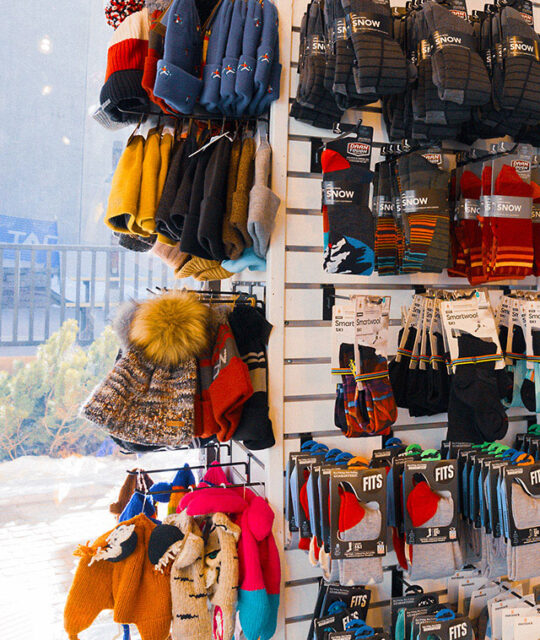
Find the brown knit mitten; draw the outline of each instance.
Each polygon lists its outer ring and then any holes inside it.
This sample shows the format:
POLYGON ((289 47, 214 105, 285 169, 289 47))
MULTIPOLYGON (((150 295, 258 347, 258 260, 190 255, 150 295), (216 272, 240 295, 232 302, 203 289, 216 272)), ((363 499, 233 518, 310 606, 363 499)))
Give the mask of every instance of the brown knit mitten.
POLYGON ((230 521, 224 513, 215 513, 212 518, 212 527, 210 531, 205 549, 205 573, 206 587, 209 593, 210 601, 213 606, 212 635, 213 640, 231 640, 234 634, 237 595, 238 591, 239 575, 237 544, 241 531, 239 527, 230 521))

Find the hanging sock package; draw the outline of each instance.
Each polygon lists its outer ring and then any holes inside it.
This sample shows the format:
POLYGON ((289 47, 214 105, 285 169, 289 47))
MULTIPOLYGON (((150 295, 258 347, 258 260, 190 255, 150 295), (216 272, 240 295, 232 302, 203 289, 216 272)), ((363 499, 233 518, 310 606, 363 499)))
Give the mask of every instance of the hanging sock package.
POLYGON ((349 468, 332 470, 330 478, 330 529, 331 537, 330 546, 332 560, 339 563, 339 582, 343 585, 363 585, 383 582, 382 558, 386 553, 386 472, 382 469, 349 468))
POLYGON ((370 275, 374 268, 374 223, 372 214, 368 205, 370 189, 373 174, 369 169, 371 155, 373 131, 371 127, 358 126, 355 137, 338 139, 327 143, 321 155, 321 163, 323 172, 322 191, 322 204, 324 239, 324 270, 329 273, 348 273, 358 275, 370 275))

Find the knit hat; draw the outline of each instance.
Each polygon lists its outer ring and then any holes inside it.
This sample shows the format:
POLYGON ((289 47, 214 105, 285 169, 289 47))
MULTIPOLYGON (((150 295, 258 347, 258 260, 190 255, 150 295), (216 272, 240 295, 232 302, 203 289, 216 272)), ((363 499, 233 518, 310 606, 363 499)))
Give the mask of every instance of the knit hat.
POLYGON ((232 0, 223 0, 214 18, 210 27, 207 31, 208 43, 205 65, 203 69, 203 87, 200 99, 201 105, 209 112, 219 112, 221 78, 222 76, 222 64, 226 49, 230 23, 234 4, 232 0))
POLYGON ((256 255, 252 247, 248 247, 243 253, 239 259, 235 260, 229 260, 223 261, 222 266, 225 269, 233 273, 239 273, 247 269, 251 271, 266 271, 266 261, 256 255))
POLYGON ((247 0, 247 11, 243 37, 241 54, 238 61, 237 71, 235 85, 235 92, 237 97, 235 103, 235 110, 237 115, 242 115, 248 107, 254 94, 254 82, 257 60, 257 51, 261 38, 261 34, 263 30, 263 4, 257 0, 247 0))
POLYGON ((146 8, 128 16, 117 29, 109 43, 105 81, 100 93, 100 103, 102 108, 111 120, 128 124, 137 122, 140 116, 130 113, 123 113, 120 109, 143 112, 148 110, 149 104, 148 96, 141 85, 145 58, 147 54, 148 46, 149 24, 148 12, 146 8))
POLYGON ((172 291, 121 310, 122 317, 115 324, 124 331, 120 338, 127 346, 111 371, 95 390, 82 408, 82 416, 107 429, 110 434, 134 443, 176 446, 186 444, 192 439, 195 419, 195 398, 197 382, 197 368, 196 359, 207 347, 209 338, 208 334, 209 308, 197 300, 196 296, 184 291, 172 291))
POLYGON ((223 513, 215 513, 212 518, 210 530, 205 548, 205 581, 212 607, 212 618, 213 640, 231 640, 234 636, 239 574, 237 542, 241 533, 240 527, 235 524, 223 513))
POLYGON ((272 99, 277 99, 279 95, 279 79, 282 67, 279 63, 278 18, 277 7, 270 1, 263 3, 263 26, 256 54, 256 62, 253 80, 253 95, 248 108, 249 114, 261 114, 265 108, 261 106, 261 102, 271 88, 272 99), (277 91, 276 88, 276 72, 277 74, 277 91))
POLYGON ((158 240, 154 245, 152 249, 152 253, 161 259, 165 264, 173 269, 176 274, 186 263, 190 258, 189 254, 186 254, 180 251, 179 242, 172 246, 164 244, 158 240))
POLYGON ((166 113, 174 111, 161 99, 154 95, 154 88, 157 72, 157 67, 159 60, 163 58, 165 33, 167 29, 165 25, 167 12, 167 6, 163 10, 157 9, 153 11, 149 11, 150 21, 148 51, 146 59, 145 57, 142 85, 151 100, 160 107, 160 109, 166 113))
MULTIPOLYGON (((248 137, 243 142, 240 157, 235 191, 232 197, 230 222, 242 237, 245 247, 250 247, 252 244, 252 240, 247 230, 247 224, 249 200, 249 193, 253 184, 254 168, 255 142, 252 137, 248 137)), ((233 255, 234 259, 240 255, 233 255)))
POLYGON ((214 260, 221 261, 226 257, 222 240, 222 228, 225 212, 227 192, 227 175, 232 143, 227 137, 223 137, 216 143, 207 167, 204 184, 204 194, 201 202, 199 223, 197 235, 200 244, 210 255, 214 260))
POLYGON ((145 4, 144 0, 109 0, 104 10, 106 18, 108 24, 116 30, 124 20, 131 14, 141 10, 144 8, 145 4))
POLYGON ((147 550, 150 537, 156 525, 144 515, 138 515, 96 539, 92 545, 82 545, 74 552, 80 559, 68 596, 64 612, 64 626, 70 640, 77 640, 80 632, 88 628, 100 612, 112 608, 115 622, 136 625, 143 640, 167 640, 171 621, 171 593, 168 578, 154 570, 147 556, 147 550))
POLYGON ((167 12, 167 20, 163 59, 158 62, 156 81, 154 87, 154 94, 163 100, 174 109, 184 114, 192 113, 202 87, 202 82, 199 77, 202 51, 202 41, 199 17, 194 0, 175 0, 167 12))
POLYGON ((231 277, 233 273, 224 269, 218 261, 205 259, 194 256, 183 265, 183 266, 177 273, 177 278, 183 278, 192 277, 197 280, 204 281, 223 280, 231 277))
POLYGON ((199 527, 193 518, 184 512, 167 516, 162 527, 156 527, 147 549, 157 571, 157 576, 170 566, 170 588, 172 603, 172 622, 171 635, 174 640, 208 640, 211 636, 211 622, 207 604, 204 568, 204 542, 199 527), (180 532, 175 532, 172 526, 176 527, 180 532))
POLYGON ((242 140, 237 137, 232 144, 229 162, 227 182, 226 205, 222 228, 222 239, 226 256, 232 259, 239 257, 244 249, 244 239, 242 235, 231 222, 232 207, 233 195, 236 189, 238 170, 242 146, 242 140))
POLYGON ((118 242, 119 246, 131 251, 142 253, 150 251, 155 244, 156 240, 156 236, 152 235, 148 237, 144 237, 132 234, 115 232, 114 235, 119 239, 118 242))
POLYGON ((236 97, 235 91, 236 77, 239 59, 242 50, 243 34, 247 10, 247 6, 246 2, 242 0, 241 2, 234 2, 225 53, 222 63, 222 69, 220 89, 220 110, 228 114, 233 114, 236 97))
POLYGON ((280 203, 280 198, 272 192, 268 185, 271 167, 271 147, 267 140, 263 140, 259 146, 255 159, 255 177, 254 184, 250 192, 247 229, 253 240, 253 248, 256 255, 261 258, 265 258, 276 216, 280 203))
POLYGON ((139 131, 134 131, 130 137, 119 161, 114 174, 105 215, 105 224, 115 231, 122 233, 129 233, 128 226, 130 219, 135 218, 137 212, 142 172, 144 138, 139 131))
POLYGON ((145 492, 144 493, 137 491, 133 493, 133 494, 118 519, 119 522, 124 522, 140 514, 143 514, 152 519, 157 517, 157 512, 153 498, 145 492))

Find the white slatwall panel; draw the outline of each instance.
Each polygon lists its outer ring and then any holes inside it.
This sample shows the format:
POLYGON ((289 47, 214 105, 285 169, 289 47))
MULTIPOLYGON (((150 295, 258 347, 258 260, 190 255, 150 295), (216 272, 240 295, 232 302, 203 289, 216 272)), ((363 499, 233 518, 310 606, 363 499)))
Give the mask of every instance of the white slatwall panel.
MULTIPOLYGON (((346 440, 333 425, 333 406, 336 380, 329 373, 331 323, 322 321, 323 284, 334 284, 338 295, 385 293, 392 296, 390 340, 390 351, 395 353, 401 308, 409 305, 416 285, 456 287, 468 286, 466 281, 435 274, 419 274, 411 276, 371 277, 345 276, 326 274, 322 268, 322 219, 320 213, 320 175, 310 173, 311 138, 326 139, 333 137, 331 133, 288 118, 289 100, 296 94, 299 35, 298 30, 308 0, 277 1, 280 17, 281 58, 283 66, 280 100, 272 107, 270 133, 273 150, 273 189, 283 199, 270 249, 267 276, 267 301, 269 318, 274 327, 269 346, 271 410, 276 432, 277 446, 268 452, 253 452, 266 466, 266 471, 253 462, 252 478, 266 478, 268 497, 276 511, 276 534, 279 542, 283 543, 283 467, 289 453, 299 448, 300 437, 311 434, 331 447, 337 446, 358 455, 370 456, 372 450, 382 445, 380 436, 346 440)), ((283 573, 284 587, 279 625, 275 638, 290 640, 304 640, 317 593, 318 569, 311 567, 305 552, 296 550, 283 552, 283 573)), ((438 447, 445 434, 445 414, 412 419, 406 410, 400 409, 394 433, 406 442, 417 442, 426 448, 438 447)), ((373 163, 378 161, 380 145, 387 140, 382 124, 380 105, 376 104, 361 112, 346 113, 343 121, 354 122, 361 116, 364 124, 374 127, 373 163)), ((383 584, 373 588, 372 607, 367 621, 375 625, 388 624, 388 609, 385 605, 391 596, 391 571, 387 569, 383 584)), ((513 440, 515 433, 525 428, 524 410, 512 409, 510 415, 509 443, 513 440)), ((264 279, 264 275, 247 272, 238 278, 248 282, 264 279)), ((426 582, 425 587, 444 592, 445 581, 426 582)), ((481 0, 468 0, 469 10, 482 8, 481 0)), ((519 285, 535 286, 537 281, 531 278, 519 285)), ((396 563, 393 552, 384 562, 396 563)), ((392 0, 392 4, 404 4, 404 0, 392 0)), ((540 15, 534 15, 539 25, 540 15)))

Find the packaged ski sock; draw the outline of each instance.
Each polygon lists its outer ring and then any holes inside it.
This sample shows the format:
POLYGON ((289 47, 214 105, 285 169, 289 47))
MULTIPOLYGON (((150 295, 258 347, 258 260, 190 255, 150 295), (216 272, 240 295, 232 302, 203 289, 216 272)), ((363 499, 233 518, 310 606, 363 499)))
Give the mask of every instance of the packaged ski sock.
POLYGON ((504 84, 502 89, 501 106, 506 109, 521 110, 526 112, 537 121, 540 117, 540 40, 533 27, 527 24, 519 12, 513 8, 508 6, 501 9, 500 18, 503 45, 505 45, 504 74, 504 84))
POLYGON ((479 176, 471 170, 464 168, 460 178, 460 187, 461 197, 459 219, 456 231, 463 247, 467 276, 471 284, 483 281, 485 277, 482 260, 482 232, 477 213, 479 207, 482 188, 482 182, 479 176))
POLYGON ((407 69, 405 57, 399 45, 392 37, 392 19, 390 5, 385 3, 377 3, 372 0, 342 0, 342 4, 347 16, 351 33, 351 38, 357 65, 354 70, 355 81, 357 92, 361 95, 375 96, 377 98, 387 95, 398 94, 405 90, 407 83, 407 69))
POLYGON ((493 342, 483 340, 464 331, 458 338, 459 352, 459 359, 466 363, 456 365, 456 369, 452 376, 448 412, 448 429, 447 438, 452 441, 462 441, 480 443, 487 441, 491 442, 504 438, 508 428, 508 419, 500 398, 497 375, 495 368, 497 345, 493 342), (469 358, 472 364, 466 364, 469 358))
POLYGON ((492 202, 487 223, 490 233, 483 234, 483 252, 491 251, 489 274, 489 279, 521 278, 532 274, 534 255, 532 235, 532 222, 530 217, 532 206, 532 186, 521 177, 515 167, 509 163, 503 165, 498 172, 493 174, 492 202), (523 217, 509 217, 504 213, 503 207, 523 210, 523 217), (500 201, 495 201, 495 196, 508 196, 500 201))
POLYGON ((336 427, 337 427, 344 433, 348 432, 348 427, 346 418, 345 407, 344 389, 342 383, 338 383, 336 386, 336 395, 334 413, 334 422, 336 427))
MULTIPOLYGON (((430 543, 420 543, 412 545, 406 545, 406 553, 409 566, 408 572, 411 580, 443 578, 451 575, 463 565, 458 541, 430 543)), ((454 504, 451 496, 443 496, 433 491, 426 482, 419 482, 412 490, 407 497, 406 508, 413 526, 426 528, 448 526, 452 521, 454 510, 454 504)))
POLYGON ((540 276, 540 166, 537 159, 533 166, 531 174, 531 182, 533 203, 532 208, 532 225, 533 247, 534 256, 533 273, 536 277, 540 276))
MULTIPOLYGON (((394 396, 395 401, 398 407, 408 408, 407 387, 407 379, 410 369, 411 354, 416 338, 416 329, 410 326, 408 335, 404 346, 399 348, 400 360, 395 359, 390 362, 389 367, 389 376, 394 396)), ((399 343, 401 345, 403 330, 400 330, 399 343)))
MULTIPOLYGON (((359 503, 354 493, 341 489, 340 496, 339 527, 339 538, 346 541, 373 540, 378 537, 381 529, 382 519, 380 509, 371 509, 359 503)), ((342 586, 363 585, 371 583, 379 583, 383 581, 382 560, 381 556, 371 558, 363 558, 339 560, 339 581, 342 586)))
POLYGON ((352 373, 343 375, 342 376, 343 403, 347 430, 346 435, 350 437, 355 434, 359 434, 364 432, 364 427, 367 421, 367 417, 363 417, 360 404, 361 399, 353 373, 354 365, 354 344, 341 344, 339 358, 341 369, 350 368, 352 373))
MULTIPOLYGON (((510 580, 523 580, 536 577, 540 574, 540 542, 535 542, 527 545, 513 546, 508 540, 508 574, 510 580)), ((511 499, 512 517, 517 528, 523 530, 533 530, 540 525, 540 498, 528 494, 520 484, 512 482, 511 499)))
POLYGON ((391 426, 397 420, 397 410, 388 373, 388 364, 386 358, 376 353, 375 349, 358 344, 360 368, 355 379, 366 389, 366 402, 369 419, 369 433, 380 435, 388 434, 391 426))
MULTIPOLYGON (((530 411, 534 413, 540 410, 540 363, 534 362, 532 369, 527 369, 523 383, 520 392, 520 396, 524 406, 530 411)), ((533 356, 540 356, 540 331, 532 329, 533 356)), ((521 331, 520 327, 515 327, 521 331)))
MULTIPOLYGON (((369 191, 373 173, 368 169, 360 165, 351 166, 344 154, 327 147, 322 153, 321 158, 323 173, 323 205, 326 209, 328 225, 328 242, 324 258, 324 270, 330 273, 349 273, 359 275, 371 275, 374 267, 374 226, 373 217, 368 206, 369 191)), ((344 139, 345 145, 353 143, 344 139)))
POLYGON ((427 378, 427 397, 428 405, 433 413, 447 412, 449 400, 450 379, 444 356, 443 358, 444 346, 443 339, 441 334, 436 332, 433 336, 436 347, 436 352, 430 353, 430 357, 427 378))
POLYGON ((453 14, 451 10, 433 1, 422 4, 422 13, 425 18, 433 45, 432 62, 432 79, 438 89, 439 97, 443 100, 471 107, 484 105, 489 101, 491 93, 491 85, 485 65, 476 50, 473 29, 469 22, 453 14))
POLYGON ((374 189, 374 204, 373 208, 376 218, 375 249, 376 267, 379 275, 397 275, 399 271, 399 261, 397 241, 397 230, 394 217, 394 203, 392 197, 390 167, 387 162, 383 162, 379 164, 377 194, 374 189))

